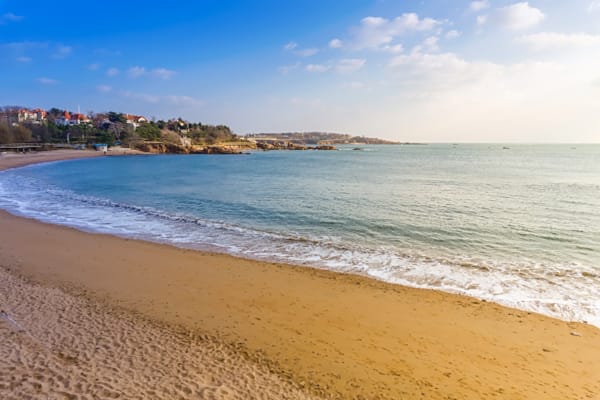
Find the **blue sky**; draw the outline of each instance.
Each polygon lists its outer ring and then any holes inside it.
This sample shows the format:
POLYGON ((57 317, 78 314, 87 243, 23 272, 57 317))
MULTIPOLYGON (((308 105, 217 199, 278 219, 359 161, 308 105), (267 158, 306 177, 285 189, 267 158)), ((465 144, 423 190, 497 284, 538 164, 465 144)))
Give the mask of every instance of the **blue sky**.
POLYGON ((319 0, 287 1, 181 1, 170 4, 142 1, 113 2, 29 2, 0 0, 0 104, 102 111, 115 110, 158 118, 181 117, 195 121, 229 124, 238 133, 311 130, 343 132, 410 141, 547 142, 600 142, 600 0, 462 1, 319 0))

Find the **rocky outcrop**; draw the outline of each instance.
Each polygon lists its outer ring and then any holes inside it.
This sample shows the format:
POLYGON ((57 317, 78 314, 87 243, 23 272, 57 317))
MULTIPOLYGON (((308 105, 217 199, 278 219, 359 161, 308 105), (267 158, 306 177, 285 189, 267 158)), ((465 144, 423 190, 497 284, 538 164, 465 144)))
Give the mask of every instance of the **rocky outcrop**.
POLYGON ((135 144, 134 149, 149 153, 160 154, 166 153, 173 154, 186 154, 190 153, 189 148, 179 145, 171 143, 157 142, 141 142, 135 144))
POLYGON ((190 148, 190 153, 195 154, 243 154, 249 150, 255 149, 254 148, 246 145, 228 145, 222 144, 220 145, 215 145, 201 146, 197 145, 190 148))
POLYGON ((166 153, 173 154, 243 154, 251 150, 259 149, 267 151, 270 150, 296 150, 300 151, 307 150, 337 150, 335 146, 330 145, 308 146, 301 145, 289 142, 268 143, 264 142, 236 144, 195 145, 187 146, 165 142, 140 142, 135 144, 134 148, 141 151, 149 153, 160 154, 166 153))
POLYGON ((335 146, 331 145, 320 145, 313 148, 316 150, 323 150, 330 151, 337 150, 337 148, 335 146))
POLYGON ((270 150, 337 150, 336 146, 329 145, 307 146, 291 142, 265 142, 257 141, 256 146, 258 149, 267 151, 270 150))

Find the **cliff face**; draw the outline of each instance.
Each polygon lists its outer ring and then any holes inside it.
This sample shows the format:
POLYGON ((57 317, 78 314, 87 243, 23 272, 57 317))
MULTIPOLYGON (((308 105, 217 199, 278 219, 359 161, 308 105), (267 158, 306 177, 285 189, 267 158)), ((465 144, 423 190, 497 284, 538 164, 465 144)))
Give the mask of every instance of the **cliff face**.
POLYGON ((249 143, 241 145, 237 144, 196 145, 186 146, 171 143, 155 142, 143 142, 136 144, 135 148, 145 152, 157 154, 162 154, 166 153, 171 154, 241 154, 249 150, 255 149, 257 147, 249 143))
POLYGON ((170 143, 156 142, 142 142, 135 145, 135 149, 150 153, 157 154, 169 153, 174 154, 189 154, 189 149, 183 146, 170 143))
POLYGON ((241 154, 249 150, 255 149, 255 146, 245 145, 232 145, 222 144, 220 145, 198 146, 192 146, 190 152, 194 154, 241 154))
POLYGON ((135 149, 150 153, 158 154, 162 154, 166 153, 171 154, 242 154, 251 150, 301 150, 337 150, 335 146, 329 145, 307 146, 296 144, 290 142, 286 143, 270 143, 260 142, 254 143, 250 142, 231 144, 226 143, 210 145, 196 145, 186 146, 177 144, 161 142, 142 142, 135 145, 135 149))

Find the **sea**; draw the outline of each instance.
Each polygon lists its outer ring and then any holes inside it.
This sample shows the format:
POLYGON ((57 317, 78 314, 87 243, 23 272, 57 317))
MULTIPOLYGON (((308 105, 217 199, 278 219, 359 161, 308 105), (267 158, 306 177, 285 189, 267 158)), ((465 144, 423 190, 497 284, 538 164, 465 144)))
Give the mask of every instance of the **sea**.
POLYGON ((220 252, 254 259, 287 263, 361 275, 396 284, 456 293, 570 321, 583 321, 600 327, 600 145, 429 144, 425 145, 343 145, 336 151, 274 151, 235 155, 167 155, 107 157, 46 163, 0 172, 0 207, 14 214, 89 231, 170 244, 180 247, 220 252))

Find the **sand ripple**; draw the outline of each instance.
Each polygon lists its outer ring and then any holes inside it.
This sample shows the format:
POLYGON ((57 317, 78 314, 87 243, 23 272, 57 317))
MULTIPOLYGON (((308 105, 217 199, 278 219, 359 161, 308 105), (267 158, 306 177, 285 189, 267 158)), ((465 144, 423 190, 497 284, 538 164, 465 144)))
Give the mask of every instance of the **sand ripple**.
POLYGON ((5 399, 281 399, 314 399, 262 367, 251 363, 210 338, 199 338, 170 329, 127 313, 68 294, 59 289, 44 287, 26 282, 0 269, 0 398, 5 399))

